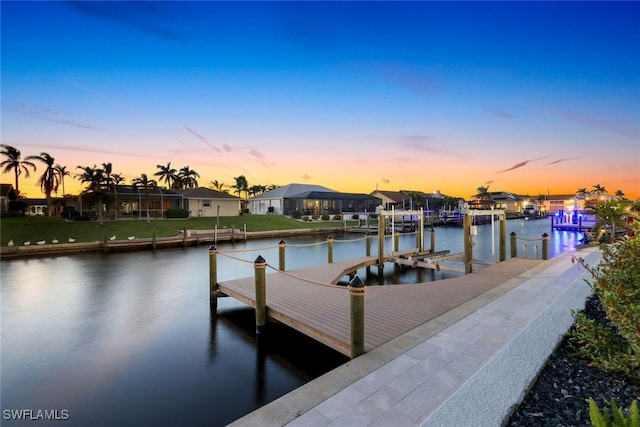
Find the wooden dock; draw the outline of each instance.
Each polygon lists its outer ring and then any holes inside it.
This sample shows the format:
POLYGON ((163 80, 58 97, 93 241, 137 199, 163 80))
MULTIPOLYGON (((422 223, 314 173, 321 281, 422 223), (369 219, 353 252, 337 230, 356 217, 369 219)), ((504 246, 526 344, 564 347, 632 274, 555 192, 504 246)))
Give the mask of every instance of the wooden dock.
MULTIPOLYGON (((514 278, 542 262, 537 260, 514 258, 489 266, 474 273, 454 278, 413 284, 368 286, 364 298, 364 350, 369 351, 469 301, 477 296, 514 278)), ((348 287, 335 285, 343 277, 363 267, 377 265, 377 257, 371 256, 299 269, 288 272, 274 271, 266 275, 266 313, 268 318, 285 324, 348 356, 351 354, 351 337, 350 300, 348 287)), ((217 287, 220 293, 234 298, 255 308, 255 277, 218 282, 217 287)))

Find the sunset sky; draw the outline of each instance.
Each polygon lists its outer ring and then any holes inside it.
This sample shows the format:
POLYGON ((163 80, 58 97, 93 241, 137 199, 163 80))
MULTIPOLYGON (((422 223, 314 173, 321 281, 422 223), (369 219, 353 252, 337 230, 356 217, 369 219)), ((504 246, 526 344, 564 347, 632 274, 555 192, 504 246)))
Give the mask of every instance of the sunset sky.
MULTIPOLYGON (((267 2, 22 2, 1 1, 1 143, 17 147, 24 157, 46 152, 75 173, 77 167, 112 162, 114 172, 123 174, 127 182, 143 173, 153 176, 157 164, 171 163, 177 169, 187 165, 198 172, 203 187, 216 180, 230 186, 243 174, 251 185, 304 183, 324 185, 338 191, 366 193, 376 190, 418 190, 468 198, 483 184, 492 190, 534 195, 575 193, 578 188, 602 185, 612 194, 621 189, 631 200, 640 196, 640 2, 267 2)), ((35 183, 42 167, 28 180, 21 176, 20 190, 32 197, 44 197, 35 183)), ((81 191, 76 179, 66 178, 66 193, 81 191)), ((13 174, 2 174, 2 183, 14 183, 13 174)))

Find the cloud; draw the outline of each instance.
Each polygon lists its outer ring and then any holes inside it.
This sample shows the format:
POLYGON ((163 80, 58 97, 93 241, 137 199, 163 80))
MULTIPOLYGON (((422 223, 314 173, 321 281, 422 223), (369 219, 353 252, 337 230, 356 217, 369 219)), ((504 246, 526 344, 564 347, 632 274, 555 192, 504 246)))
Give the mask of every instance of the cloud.
POLYGON ((594 129, 603 132, 617 134, 636 141, 640 139, 640 131, 635 123, 628 124, 620 122, 616 122, 603 117, 596 117, 583 115, 572 111, 556 109, 545 109, 546 112, 562 119, 586 128, 594 129))
POLYGON ((499 171, 496 173, 501 173, 517 169, 522 167, 526 165, 531 162, 543 159, 548 157, 550 156, 543 156, 545 157, 541 157, 533 159, 526 160, 516 164, 513 166, 507 169, 499 171))
POLYGON ((390 179, 386 178, 385 179, 383 176, 382 181, 385 184, 389 184, 391 182, 390 179))
POLYGON ((34 119, 52 122, 67 126, 90 130, 98 130, 101 129, 95 126, 75 121, 62 117, 65 113, 59 110, 35 105, 23 105, 5 104, 5 108, 11 112, 34 119))
POLYGON ((556 160, 552 162, 545 163, 545 165, 550 165, 557 164, 562 162, 569 161, 577 159, 579 159, 582 157, 575 157, 571 158, 565 158, 557 160, 556 160))
POLYGON ((490 107, 486 109, 489 112, 493 115, 500 118, 506 118, 508 119, 514 118, 518 117, 514 115, 503 110, 496 108, 490 107))
POLYGON ((193 135, 215 151, 220 153, 220 149, 209 143, 206 138, 194 130, 189 127, 185 125, 184 124, 184 128, 193 135))
POLYGON ((231 152, 233 149, 229 145, 225 144, 223 146, 224 151, 229 152, 231 152))
POLYGON ((406 135, 398 138, 398 142, 405 147, 415 149, 415 150, 428 152, 435 153, 440 152, 428 142, 434 141, 432 137, 424 135, 406 135))
POLYGON ((254 149, 251 149, 249 152, 250 155, 258 159, 263 160, 264 160, 264 154, 254 149))
POLYGON ((441 83, 424 71, 413 69, 406 67, 387 64, 381 67, 382 78, 393 85, 420 96, 431 97, 443 91, 441 83))
POLYGON ((493 183, 495 181, 493 180, 489 180, 485 182, 485 185, 488 185, 493 183))
POLYGON ((126 110, 130 110, 130 108, 122 103, 111 98, 75 80, 65 76, 62 76, 63 79, 84 90, 115 105, 126 110))
POLYGON ((135 1, 127 2, 123 1, 111 2, 77 1, 66 1, 65 4, 73 8, 84 15, 96 17, 109 20, 168 40, 181 40, 185 38, 174 30, 177 28, 183 28, 187 25, 183 23, 176 23, 173 14, 165 13, 159 4, 145 1, 135 1))
POLYGON ((310 175, 306 174, 305 173, 302 177, 303 180, 307 181, 311 180, 311 179, 310 175))

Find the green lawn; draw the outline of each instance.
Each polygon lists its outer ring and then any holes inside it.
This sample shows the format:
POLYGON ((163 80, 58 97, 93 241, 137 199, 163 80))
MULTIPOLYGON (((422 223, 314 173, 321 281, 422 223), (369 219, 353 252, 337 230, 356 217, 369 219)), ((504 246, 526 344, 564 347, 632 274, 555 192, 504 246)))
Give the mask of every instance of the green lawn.
MULTIPOLYGON (((67 241, 69 237, 75 238, 77 242, 87 242, 100 241, 106 236, 116 235, 117 239, 125 239, 129 236, 135 236, 139 238, 152 238, 152 229, 156 228, 157 237, 174 236, 184 227, 188 229, 214 229, 218 218, 163 219, 151 220, 149 225, 145 219, 106 221, 102 227, 97 221, 83 222, 68 222, 59 216, 53 217, 31 217, 3 217, 0 221, 0 246, 6 246, 11 239, 17 245, 29 240, 33 243, 39 240, 46 240, 48 244, 54 239, 58 239, 61 243, 67 241)), ((339 227, 343 225, 343 221, 323 221, 307 222, 295 220, 288 217, 272 215, 253 215, 249 214, 235 217, 220 217, 219 229, 234 227, 238 230, 243 230, 245 224, 248 231, 260 231, 317 228, 339 227)), ((356 221, 349 220, 347 225, 355 225, 356 221)))

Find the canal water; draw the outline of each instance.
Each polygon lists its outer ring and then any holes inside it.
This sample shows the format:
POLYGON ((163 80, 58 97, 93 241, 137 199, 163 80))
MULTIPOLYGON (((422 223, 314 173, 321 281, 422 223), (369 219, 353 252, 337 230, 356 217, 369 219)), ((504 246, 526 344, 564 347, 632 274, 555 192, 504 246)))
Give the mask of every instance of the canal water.
MULTIPOLYGON (((270 325, 265 346, 256 346, 253 310, 230 298, 220 298, 216 314, 211 312, 209 304, 208 253, 206 246, 190 248, 115 254, 87 254, 1 261, 1 387, 2 425, 24 424, 10 421, 12 409, 25 417, 51 416, 68 419, 60 424, 96 426, 135 425, 173 426, 225 425, 334 368, 346 362, 347 358, 281 325, 270 325)), ((278 266, 278 239, 218 244, 219 251, 228 254, 218 256, 218 281, 253 275, 253 262, 259 254, 272 266, 278 266)), ((549 233, 551 256, 573 249, 582 235, 574 232, 554 231, 546 220, 509 220, 508 231, 518 234, 520 257, 526 244, 531 259, 535 245, 540 258, 542 233, 549 233)), ((326 234, 303 237, 286 237, 286 270, 324 263, 327 259, 326 234)), ((334 261, 366 255, 363 234, 334 235, 334 261)), ((475 238, 474 258, 491 259, 499 253, 498 226, 496 221, 492 245, 491 225, 481 225, 475 238)), ((436 250, 463 251, 462 228, 436 228, 436 250)), ((409 269, 402 273, 385 267, 384 285, 431 280, 431 275, 409 269)), ((399 250, 415 247, 415 234, 400 237, 399 250)), ((440 271, 435 278, 442 279, 459 273, 440 271)), ((377 237, 372 237, 372 253, 377 254, 377 237)), ((392 249, 392 239, 386 238, 386 253, 392 249)), ((425 235, 425 247, 429 247, 429 231, 425 235)), ((378 285, 379 279, 375 278, 367 284, 378 285)), ((363 270, 359 275, 366 280, 363 270)))

